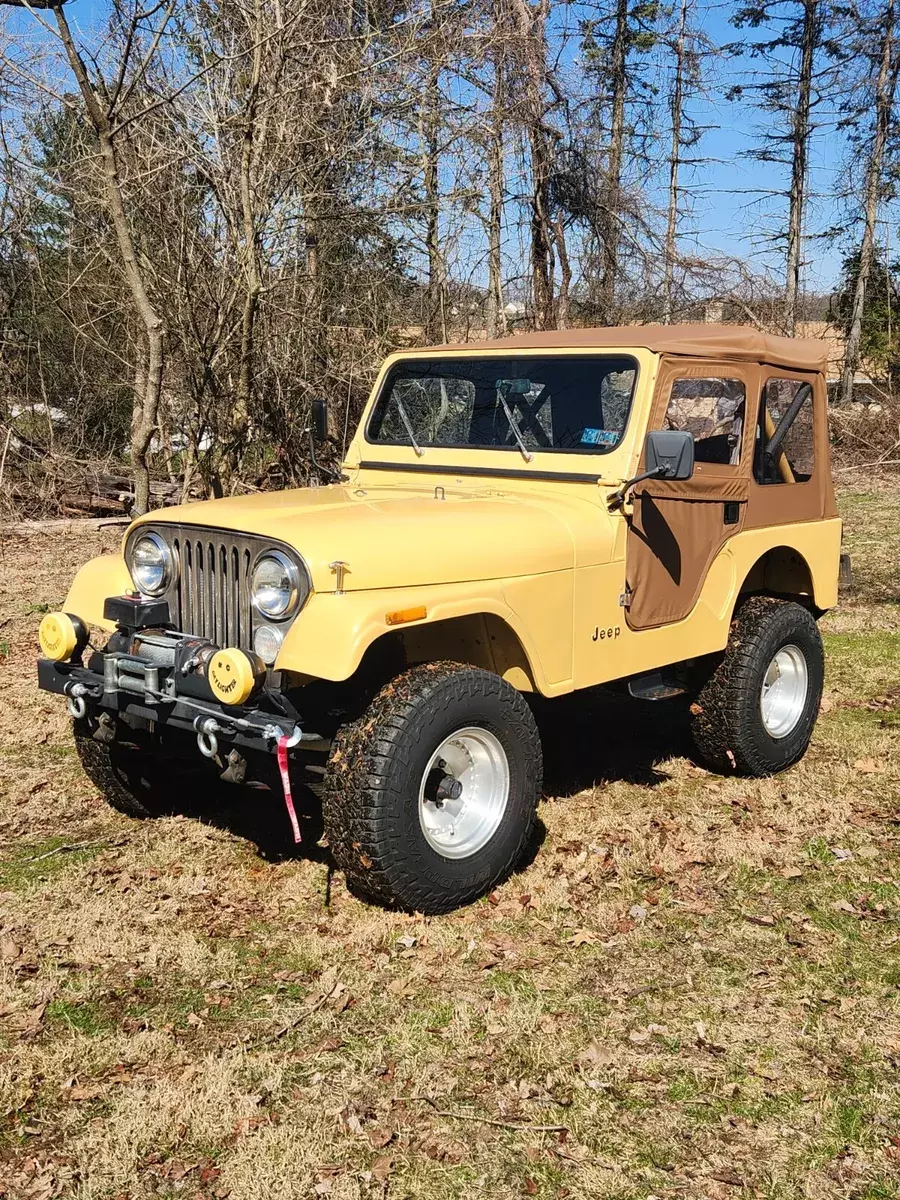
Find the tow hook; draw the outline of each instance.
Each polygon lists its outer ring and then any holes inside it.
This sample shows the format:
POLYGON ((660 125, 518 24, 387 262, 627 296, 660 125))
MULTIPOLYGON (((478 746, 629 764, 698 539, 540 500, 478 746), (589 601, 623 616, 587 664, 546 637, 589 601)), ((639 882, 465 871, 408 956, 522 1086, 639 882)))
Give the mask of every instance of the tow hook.
POLYGON ((218 755, 218 740, 215 733, 222 730, 222 726, 212 717, 206 717, 198 716, 193 723, 197 734, 197 742, 200 753, 206 757, 212 759, 218 755))
POLYGON ((226 757, 226 767, 220 774, 220 778, 226 782, 240 785, 245 783, 248 763, 241 753, 233 747, 226 757))
POLYGON ((101 712, 98 717, 97 726, 92 735, 93 739, 102 744, 108 744, 115 741, 116 731, 115 723, 109 713, 105 712, 101 712))

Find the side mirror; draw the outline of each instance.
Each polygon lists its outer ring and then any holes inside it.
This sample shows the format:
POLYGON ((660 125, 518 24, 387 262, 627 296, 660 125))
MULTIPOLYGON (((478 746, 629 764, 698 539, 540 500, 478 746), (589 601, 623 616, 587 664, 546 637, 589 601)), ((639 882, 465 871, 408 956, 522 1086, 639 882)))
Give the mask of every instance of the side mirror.
POLYGON ((694 437, 690 432, 674 430, 654 430, 646 435, 644 452, 645 470, 639 475, 625 481, 617 491, 611 495, 608 504, 611 512, 622 508, 629 492, 635 485, 648 479, 685 480, 692 478, 694 470, 694 437))
POLYGON ((317 398, 312 401, 312 423, 314 435, 317 441, 322 442, 326 440, 328 435, 328 410, 327 401, 317 398))
POLYGON ((694 470, 694 437, 690 432, 675 430, 656 430, 648 432, 645 442, 645 469, 647 473, 661 479, 676 480, 686 480, 692 477, 694 470))

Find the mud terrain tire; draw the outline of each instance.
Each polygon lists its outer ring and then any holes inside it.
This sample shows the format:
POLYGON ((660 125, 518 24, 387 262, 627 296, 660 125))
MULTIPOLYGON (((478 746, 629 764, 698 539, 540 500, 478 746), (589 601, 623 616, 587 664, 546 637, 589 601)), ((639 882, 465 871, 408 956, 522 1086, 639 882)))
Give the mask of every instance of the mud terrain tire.
POLYGON ((162 775, 159 759, 138 744, 124 744, 118 741, 100 742, 92 737, 93 728, 88 719, 75 720, 73 732, 76 750, 85 773, 111 807, 128 816, 143 819, 157 817, 171 811, 173 803, 173 782, 171 778, 166 782, 162 775))
POLYGON ((824 653, 820 634, 813 615, 798 603, 767 597, 751 597, 740 606, 733 620, 729 641, 723 656, 691 706, 693 739, 704 764, 720 773, 764 778, 784 770, 802 758, 808 747, 820 706, 824 674, 824 653), (773 737, 763 717, 762 688, 778 653, 787 653, 806 667, 806 695, 796 701, 794 725, 773 737))
POLYGON ((532 832, 542 776, 542 754, 537 727, 528 704, 516 689, 490 672, 451 662, 439 662, 415 666, 384 686, 359 719, 341 728, 334 742, 323 787, 324 823, 331 851, 352 890, 390 907, 429 914, 446 912, 473 901, 506 877, 521 857, 532 832), (494 753, 499 744, 508 770, 508 791, 495 829, 485 842, 464 857, 449 857, 439 852, 426 833, 420 792, 433 773, 430 763, 450 738, 483 732, 494 753))

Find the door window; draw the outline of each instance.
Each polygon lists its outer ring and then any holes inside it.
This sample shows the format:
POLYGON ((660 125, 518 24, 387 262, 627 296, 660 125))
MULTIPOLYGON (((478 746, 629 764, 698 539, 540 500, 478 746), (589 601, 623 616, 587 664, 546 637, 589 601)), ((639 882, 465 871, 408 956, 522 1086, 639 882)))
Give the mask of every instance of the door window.
POLYGON ((739 463, 746 404, 746 394, 744 382, 738 379, 719 377, 697 378, 686 377, 673 380, 663 428, 693 433, 695 444, 695 461, 735 466, 739 463))
POLYGON ((814 413, 812 387, 808 382, 784 378, 771 378, 766 381, 761 402, 756 434, 756 447, 754 469, 756 483, 763 484, 796 483, 808 481, 813 473, 815 462, 814 437, 814 413))

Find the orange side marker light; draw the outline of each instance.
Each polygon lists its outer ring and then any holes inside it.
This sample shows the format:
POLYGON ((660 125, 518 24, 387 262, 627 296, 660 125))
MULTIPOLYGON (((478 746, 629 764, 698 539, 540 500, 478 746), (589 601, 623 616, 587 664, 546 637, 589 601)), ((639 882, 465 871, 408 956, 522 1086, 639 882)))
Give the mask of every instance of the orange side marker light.
POLYGON ((387 625, 392 626, 423 619, 427 616, 427 609, 425 605, 418 606, 387 613, 385 619, 387 625))

